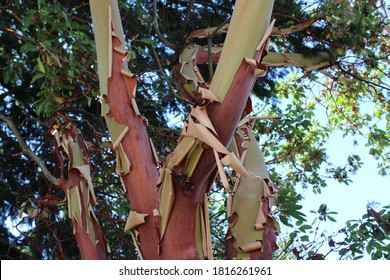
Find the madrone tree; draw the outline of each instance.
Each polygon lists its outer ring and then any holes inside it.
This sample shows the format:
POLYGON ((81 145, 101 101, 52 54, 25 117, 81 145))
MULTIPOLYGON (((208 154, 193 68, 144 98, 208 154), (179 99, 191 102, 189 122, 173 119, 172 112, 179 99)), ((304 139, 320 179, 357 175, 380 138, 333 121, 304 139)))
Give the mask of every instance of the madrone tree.
MULTIPOLYGON (((294 181, 318 190, 325 184, 318 173, 327 156, 319 143, 332 131, 331 126, 346 121, 346 130, 361 134, 364 126, 370 126, 369 140, 374 157, 388 159, 386 131, 371 125, 373 119, 363 119, 357 104, 357 99, 371 97, 377 103, 374 117, 388 116, 389 101, 384 94, 387 67, 380 62, 387 59, 387 41, 381 37, 386 30, 384 21, 373 17, 386 11, 383 3, 374 1, 299 3, 265 0, 241 0, 225 5, 216 1, 190 1, 185 5, 179 1, 131 1, 120 5, 114 0, 93 1, 75 7, 55 1, 41 1, 20 19, 13 3, 2 6, 2 12, 13 19, 2 31, 11 44, 3 46, 6 61, 3 73, 4 112, 0 116, 4 124, 2 148, 8 143, 39 166, 43 188, 26 195, 32 176, 20 179, 4 175, 4 185, 22 181, 27 186, 17 196, 19 216, 34 221, 34 229, 23 241, 39 247, 35 252, 44 258, 65 258, 78 256, 64 245, 74 236, 82 259, 106 259, 113 255, 128 258, 131 254, 143 259, 212 259, 222 253, 228 259, 272 259, 277 248, 278 220, 287 225, 292 217, 302 222, 304 215, 296 204, 301 199, 294 189, 294 181), (315 104, 305 101, 311 82, 321 80, 317 75, 325 77, 327 85, 313 100, 329 107, 329 126, 322 126, 312 120, 315 104), (173 112, 184 111, 186 115, 181 131, 168 129, 165 108, 173 112), (257 92, 269 110, 263 115, 254 115, 251 94, 257 92), (284 67, 303 68, 303 77, 286 83, 276 80, 288 74, 284 67), (283 177, 272 169, 270 177, 267 167, 282 164, 292 164, 295 169, 283 177), (225 236, 213 236, 210 223, 222 223, 221 212, 226 218, 225 236), (265 155, 273 160, 265 161, 254 130, 267 135, 265 155), (50 141, 34 139, 27 142, 25 135, 36 128, 40 137, 49 136, 50 141), (274 98, 285 96, 291 103, 283 113, 274 98), (34 63, 26 81, 22 61, 32 59, 34 63), (63 232, 63 225, 65 212, 71 222, 71 232, 63 232), (21 88, 28 91, 38 88, 32 97, 22 98, 21 88), (216 15, 213 25, 202 22, 207 14, 216 15), (23 121, 18 112, 28 116, 28 130, 23 132, 23 121), (92 17, 94 37, 90 32, 92 23, 88 20, 89 8, 92 17), (50 34, 66 29, 64 37, 50 34), (14 52, 15 45, 21 44, 19 55, 14 52), (379 50, 373 46, 379 42, 383 43, 379 50), (183 24, 178 27, 176 18, 183 24)), ((329 175, 348 184, 348 170, 357 170, 360 164, 358 156, 352 156, 344 167, 329 166, 329 175)), ((371 211, 382 232, 388 234, 385 211, 380 218, 371 211)), ((381 172, 386 173, 389 165, 380 161, 381 172)))

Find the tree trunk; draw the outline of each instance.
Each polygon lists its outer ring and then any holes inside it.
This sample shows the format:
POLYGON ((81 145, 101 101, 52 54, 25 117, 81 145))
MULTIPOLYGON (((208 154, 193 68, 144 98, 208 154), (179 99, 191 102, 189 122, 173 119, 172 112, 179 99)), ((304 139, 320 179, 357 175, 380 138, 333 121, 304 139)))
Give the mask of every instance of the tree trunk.
POLYGON ((246 107, 249 96, 255 78, 256 66, 248 63, 246 58, 253 59, 257 61, 262 57, 262 51, 266 41, 263 42, 263 46, 259 46, 260 42, 266 35, 273 4, 273 1, 250 1, 240 0, 236 3, 228 33, 214 77, 209 89, 220 102, 211 101, 205 106, 195 107, 190 115, 190 119, 183 131, 183 137, 180 141, 184 142, 190 137, 199 138, 203 143, 198 146, 200 151, 196 152, 194 148, 189 152, 186 160, 182 160, 179 165, 169 163, 176 160, 175 153, 182 153, 182 149, 176 149, 168 160, 167 168, 176 178, 180 176, 185 178, 185 182, 173 179, 175 198, 172 209, 169 214, 169 221, 163 238, 162 247, 164 259, 202 259, 211 257, 211 253, 203 250, 208 248, 210 234, 204 231, 207 226, 202 227, 198 220, 205 220, 204 215, 199 215, 199 209, 204 209, 204 199, 210 188, 217 173, 217 162, 228 155, 216 142, 209 143, 210 136, 214 136, 224 148, 229 144, 246 107), (195 115, 194 110, 201 110, 206 112, 207 119, 212 123, 207 127, 209 131, 215 128, 210 135, 206 134, 196 136, 190 130, 203 120, 198 119, 194 122, 190 121, 195 115), (191 158, 199 157, 193 171, 188 172, 188 162, 191 162, 191 158), (191 187, 191 192, 185 191, 186 185, 191 187))
POLYGON ((117 3, 112 0, 102 1, 90 0, 97 49, 102 109, 102 116, 106 119, 117 160, 117 172, 121 177, 128 199, 132 207, 125 230, 130 230, 141 257, 149 259, 212 259, 211 250, 207 195, 218 172, 224 178, 222 164, 230 166, 244 176, 248 175, 238 158, 226 149, 233 136, 238 124, 245 112, 254 80, 262 70, 261 62, 270 32, 267 33, 273 2, 268 0, 237 0, 227 36, 214 77, 209 88, 203 83, 195 89, 203 95, 201 102, 191 112, 176 148, 169 157, 158 175, 154 149, 146 132, 146 125, 138 110, 135 100, 136 79, 127 68, 126 61, 127 53, 123 44, 124 38, 117 3), (156 193, 156 184, 160 191, 156 193))
POLYGON ((160 259, 159 248, 160 239, 158 234, 159 220, 154 211, 158 208, 158 195, 156 189, 156 184, 159 176, 157 168, 157 158, 151 141, 146 130, 146 122, 139 112, 135 101, 136 85, 136 77, 127 69, 127 52, 124 45, 125 41, 122 28, 118 5, 116 1, 110 0, 105 1, 91 0, 90 2, 93 20, 98 60, 100 87, 102 107, 102 115, 105 119, 110 133, 111 139, 116 156, 117 165, 116 172, 121 178, 123 186, 132 208, 124 231, 130 231, 141 258, 152 259, 160 259))
POLYGON ((110 250, 94 212, 93 207, 97 203, 93 188, 90 170, 90 154, 88 146, 83 139, 79 130, 74 126, 68 123, 67 125, 54 125, 51 131, 52 139, 55 144, 57 157, 62 164, 62 171, 60 179, 58 181, 58 186, 65 192, 68 205, 69 218, 72 220, 73 232, 79 247, 82 259, 98 260, 101 259, 108 259, 107 254, 110 250), (68 161, 69 171, 65 174, 64 166, 64 161, 68 161))

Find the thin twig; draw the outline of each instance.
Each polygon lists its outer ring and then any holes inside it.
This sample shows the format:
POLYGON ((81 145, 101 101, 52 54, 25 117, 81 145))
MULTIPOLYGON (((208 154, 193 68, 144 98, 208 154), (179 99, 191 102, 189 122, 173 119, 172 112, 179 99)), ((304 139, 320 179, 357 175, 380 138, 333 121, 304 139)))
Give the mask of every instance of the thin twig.
POLYGON ((208 61, 209 79, 209 84, 210 84, 213 78, 214 74, 212 59, 212 36, 209 36, 208 39, 208 61))
POLYGON ((182 36, 180 37, 184 37, 187 26, 189 22, 191 13, 195 2, 195 0, 190 0, 188 5, 184 22, 182 26, 181 33, 182 36))
POLYGON ((342 68, 340 64, 338 68, 342 71, 340 72, 342 72, 348 75, 353 77, 362 82, 364 82, 371 85, 372 86, 377 87, 390 91, 390 88, 385 86, 383 86, 374 82, 367 80, 361 77, 342 68))
POLYGON ((58 179, 53 176, 44 163, 31 149, 26 143, 23 139, 12 120, 2 114, 0 114, 0 119, 6 123, 11 130, 15 136, 19 145, 22 150, 22 153, 26 155, 36 162, 41 169, 43 174, 47 180, 51 183, 55 185, 58 185, 58 179))
POLYGON ((29 42, 30 41, 29 39, 24 37, 13 30, 14 29, 1 27, 0 26, 0 30, 4 32, 6 32, 25 42, 29 42))
POLYGON ((177 94, 169 81, 168 77, 165 72, 160 60, 156 51, 154 47, 152 46, 151 45, 151 49, 156 60, 160 71, 163 77, 166 81, 170 90, 174 97, 186 103, 189 103, 189 101, 182 97, 177 94))
POLYGON ((178 46, 168 41, 163 35, 160 30, 158 25, 157 14, 157 1, 155 0, 153 2, 153 8, 154 19, 153 23, 155 30, 156 33, 159 39, 168 47, 174 50, 178 50, 178 46))

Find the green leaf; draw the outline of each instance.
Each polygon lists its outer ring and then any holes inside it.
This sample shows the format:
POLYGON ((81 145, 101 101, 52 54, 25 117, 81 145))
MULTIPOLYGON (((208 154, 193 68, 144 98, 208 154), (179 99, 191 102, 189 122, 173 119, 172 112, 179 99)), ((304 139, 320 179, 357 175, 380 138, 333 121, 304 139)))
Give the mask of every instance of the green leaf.
POLYGON ((305 235, 303 236, 300 237, 300 238, 302 242, 309 242, 309 236, 305 235))
POLYGON ((381 259, 382 257, 382 251, 379 251, 375 252, 374 256, 376 260, 377 259, 381 259))
POLYGON ((37 59, 37 67, 39 72, 44 73, 45 73, 45 69, 43 64, 39 56, 37 59))
POLYGON ((286 26, 290 26, 294 24, 295 22, 292 20, 290 20, 286 22, 286 26))
POLYGON ((384 240, 385 238, 386 240, 386 237, 382 230, 378 228, 375 228, 372 232, 373 237, 380 241, 384 240))
POLYGON ((146 51, 147 50, 141 47, 137 47, 137 50, 142 54, 146 56, 148 56, 148 52, 146 51))
POLYGON ((27 43, 23 45, 22 46, 20 49, 20 50, 22 53, 26 53, 31 52, 38 51, 37 47, 35 47, 37 46, 31 43, 27 43))
POLYGON ((292 232, 292 234, 291 232, 289 236, 291 240, 295 239, 297 237, 297 233, 296 232, 292 232))
POLYGON ((284 216, 279 216, 280 221, 285 225, 288 226, 292 227, 292 226, 289 222, 287 218, 284 216))
POLYGON ((3 80, 6 85, 9 81, 10 81, 11 73, 8 68, 4 70, 3 73, 3 80))
POLYGON ((138 41, 148 44, 153 45, 157 44, 157 41, 154 40, 149 38, 143 38, 138 41))
POLYGON ((301 124, 304 128, 308 129, 311 124, 311 122, 309 120, 305 120, 301 122, 301 124))
POLYGON ((32 84, 37 80, 45 76, 45 73, 37 73, 37 74, 32 77, 34 78, 32 78, 30 83, 32 84))
POLYGON ((371 254, 372 250, 372 245, 370 244, 368 244, 366 248, 367 253, 370 254, 371 254))
POLYGON ((36 12, 37 11, 32 9, 30 10, 29 11, 25 13, 23 20, 23 29, 26 30, 30 27, 29 26, 33 24, 34 23, 33 21, 34 15, 36 12))
POLYGON ((131 49, 129 51, 128 60, 133 60, 137 58, 137 55, 135 51, 131 49))
POLYGON ((338 221, 334 218, 330 216, 327 216, 328 219, 333 222, 337 222, 338 221))
POLYGON ((92 99, 93 98, 89 96, 88 95, 87 100, 88 107, 91 107, 92 99))
POLYGON ((349 250, 344 248, 345 249, 341 249, 339 252, 339 255, 342 256, 348 253, 349 250))
POLYGON ((306 232, 304 231, 308 230, 312 229, 312 226, 308 225, 303 225, 299 227, 299 230, 302 232, 306 232))
POLYGON ((289 214, 294 218, 298 220, 305 221, 306 221, 305 217, 306 215, 301 212, 297 211, 291 211, 289 214))

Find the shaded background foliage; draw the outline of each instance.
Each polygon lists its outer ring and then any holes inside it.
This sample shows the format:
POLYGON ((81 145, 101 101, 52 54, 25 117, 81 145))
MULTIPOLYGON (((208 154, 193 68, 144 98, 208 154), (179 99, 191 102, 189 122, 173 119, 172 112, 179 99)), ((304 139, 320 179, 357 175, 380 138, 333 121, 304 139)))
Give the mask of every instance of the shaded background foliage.
MULTIPOLYGON (((50 184, 32 159, 23 154, 14 134, 3 119, 12 120, 26 143, 56 177, 60 174, 49 135, 50 126, 67 118, 76 123, 92 149, 93 180, 98 201, 96 212, 112 251, 110 255, 111 259, 133 259, 137 257, 131 239, 123 230, 125 220, 130 209, 117 176, 113 174, 114 157, 111 151, 106 127, 100 116, 97 70, 93 37, 88 1, 78 1, 76 5, 71 1, 42 0, 32 1, 1 1, 0 2, 0 108, 2 119, 0 123, 0 159, 1 259, 76 259, 80 258, 67 215, 63 193, 50 184)), ((314 18, 315 23, 299 32, 273 38, 270 50, 280 52, 299 52, 309 57, 325 51, 334 59, 333 66, 309 72, 300 69, 270 68, 266 78, 258 79, 252 91, 258 102, 253 111, 261 115, 281 115, 282 121, 258 122, 256 127, 272 179, 282 187, 277 214, 282 223, 292 228, 292 234, 280 239, 281 249, 276 258, 318 258, 317 248, 333 239, 309 239, 309 233, 316 228, 307 222, 299 204, 302 198, 295 187, 309 188, 318 193, 326 186, 325 178, 330 177, 341 183, 349 184, 351 175, 362 166, 359 155, 351 155, 343 166, 338 166, 328 161, 327 152, 323 145, 334 130, 342 130, 345 134, 362 135, 371 155, 377 159, 379 173, 385 176, 389 173, 390 138, 389 131, 390 115, 388 54, 390 49, 387 10, 383 1, 358 0, 354 1, 334 0, 302 1, 276 0, 273 15, 279 28, 287 28, 314 18), (320 108, 326 111, 327 121, 319 121, 315 113, 320 108), (306 249, 301 247, 300 242, 306 242, 306 249)), ((162 161, 173 150, 180 132, 180 120, 184 118, 190 107, 181 97, 172 74, 172 67, 186 43, 184 36, 193 30, 220 25, 230 17, 235 1, 178 0, 119 1, 130 55, 129 68, 138 76, 137 101, 141 112, 149 121, 149 131, 162 161)), ((389 208, 383 207, 349 224, 337 234, 345 234, 344 242, 330 247, 338 249, 341 258, 358 258, 366 252, 374 258, 389 258, 389 208)), ((213 187, 210 202, 215 258, 223 258, 226 227, 224 197, 218 182, 213 187)), ((326 206, 317 211, 321 223, 334 219, 326 206)), ((212 37, 213 44, 223 43, 224 34, 212 37)), ((200 66, 203 77, 208 77, 207 66, 200 66)), ((207 45, 207 39, 197 39, 196 44, 207 45)))

